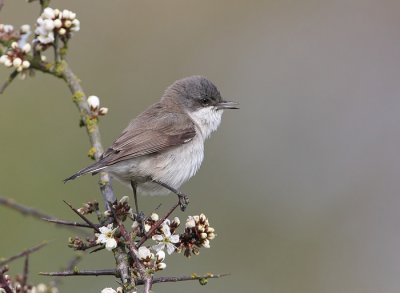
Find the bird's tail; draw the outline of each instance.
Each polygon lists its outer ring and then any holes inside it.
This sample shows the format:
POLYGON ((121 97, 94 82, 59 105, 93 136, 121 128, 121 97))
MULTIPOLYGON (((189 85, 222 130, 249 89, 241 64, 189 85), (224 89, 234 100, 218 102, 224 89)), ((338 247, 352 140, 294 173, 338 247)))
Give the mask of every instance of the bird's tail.
POLYGON ((69 177, 63 180, 64 182, 65 183, 71 180, 73 180, 83 175, 90 173, 96 173, 100 171, 105 168, 104 164, 100 162, 97 162, 81 170, 69 177))

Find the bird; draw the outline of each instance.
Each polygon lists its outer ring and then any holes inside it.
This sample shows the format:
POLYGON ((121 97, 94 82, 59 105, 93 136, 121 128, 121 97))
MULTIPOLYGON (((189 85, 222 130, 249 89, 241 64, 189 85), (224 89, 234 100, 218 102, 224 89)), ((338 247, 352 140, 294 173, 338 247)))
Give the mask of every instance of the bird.
POLYGON ((178 195, 180 208, 184 211, 188 203, 187 195, 179 191, 180 186, 194 176, 201 166, 204 156, 204 142, 220 125, 223 111, 227 109, 238 109, 238 103, 224 100, 216 86, 205 77, 196 75, 184 78, 176 81, 166 89, 160 100, 152 105, 132 120, 112 144, 100 157, 98 161, 65 179, 64 183, 89 173, 94 175, 102 171, 109 173, 113 178, 132 188, 137 212, 139 213, 137 194, 159 195, 172 192, 178 195))

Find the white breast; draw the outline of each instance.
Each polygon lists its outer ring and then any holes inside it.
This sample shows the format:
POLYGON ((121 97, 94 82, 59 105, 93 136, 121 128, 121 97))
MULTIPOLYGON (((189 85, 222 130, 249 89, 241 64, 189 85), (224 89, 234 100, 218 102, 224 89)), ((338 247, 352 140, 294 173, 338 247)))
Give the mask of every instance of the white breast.
POLYGON ((196 111, 189 113, 188 114, 195 123, 200 132, 204 139, 208 138, 212 132, 213 132, 217 129, 221 122, 221 118, 222 116, 223 110, 215 110, 214 107, 209 107, 205 108, 202 108, 196 111))

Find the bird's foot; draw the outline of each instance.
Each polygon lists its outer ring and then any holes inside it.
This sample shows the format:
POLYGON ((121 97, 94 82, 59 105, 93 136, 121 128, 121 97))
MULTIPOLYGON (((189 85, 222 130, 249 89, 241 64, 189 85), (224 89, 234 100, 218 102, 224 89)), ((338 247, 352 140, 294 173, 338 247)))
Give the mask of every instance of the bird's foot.
POLYGON ((181 211, 185 211, 185 210, 189 203, 189 199, 187 195, 182 193, 178 193, 180 194, 177 194, 179 199, 179 204, 181 211))

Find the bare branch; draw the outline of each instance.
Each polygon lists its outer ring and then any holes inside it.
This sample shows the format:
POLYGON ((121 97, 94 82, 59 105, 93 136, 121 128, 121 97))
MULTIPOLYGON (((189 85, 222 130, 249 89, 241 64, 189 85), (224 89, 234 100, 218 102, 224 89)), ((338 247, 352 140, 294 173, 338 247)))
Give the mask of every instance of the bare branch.
POLYGON ((10 257, 0 262, 0 267, 5 265, 19 258, 26 256, 39 250, 48 244, 46 243, 48 242, 43 242, 43 243, 36 246, 23 251, 20 253, 16 255, 10 257))
POLYGON ((29 271, 29 255, 28 253, 25 257, 24 267, 23 272, 21 286, 23 289, 27 283, 29 271))
POLYGON ((4 0, 0 0, 0 11, 4 5, 4 0))

